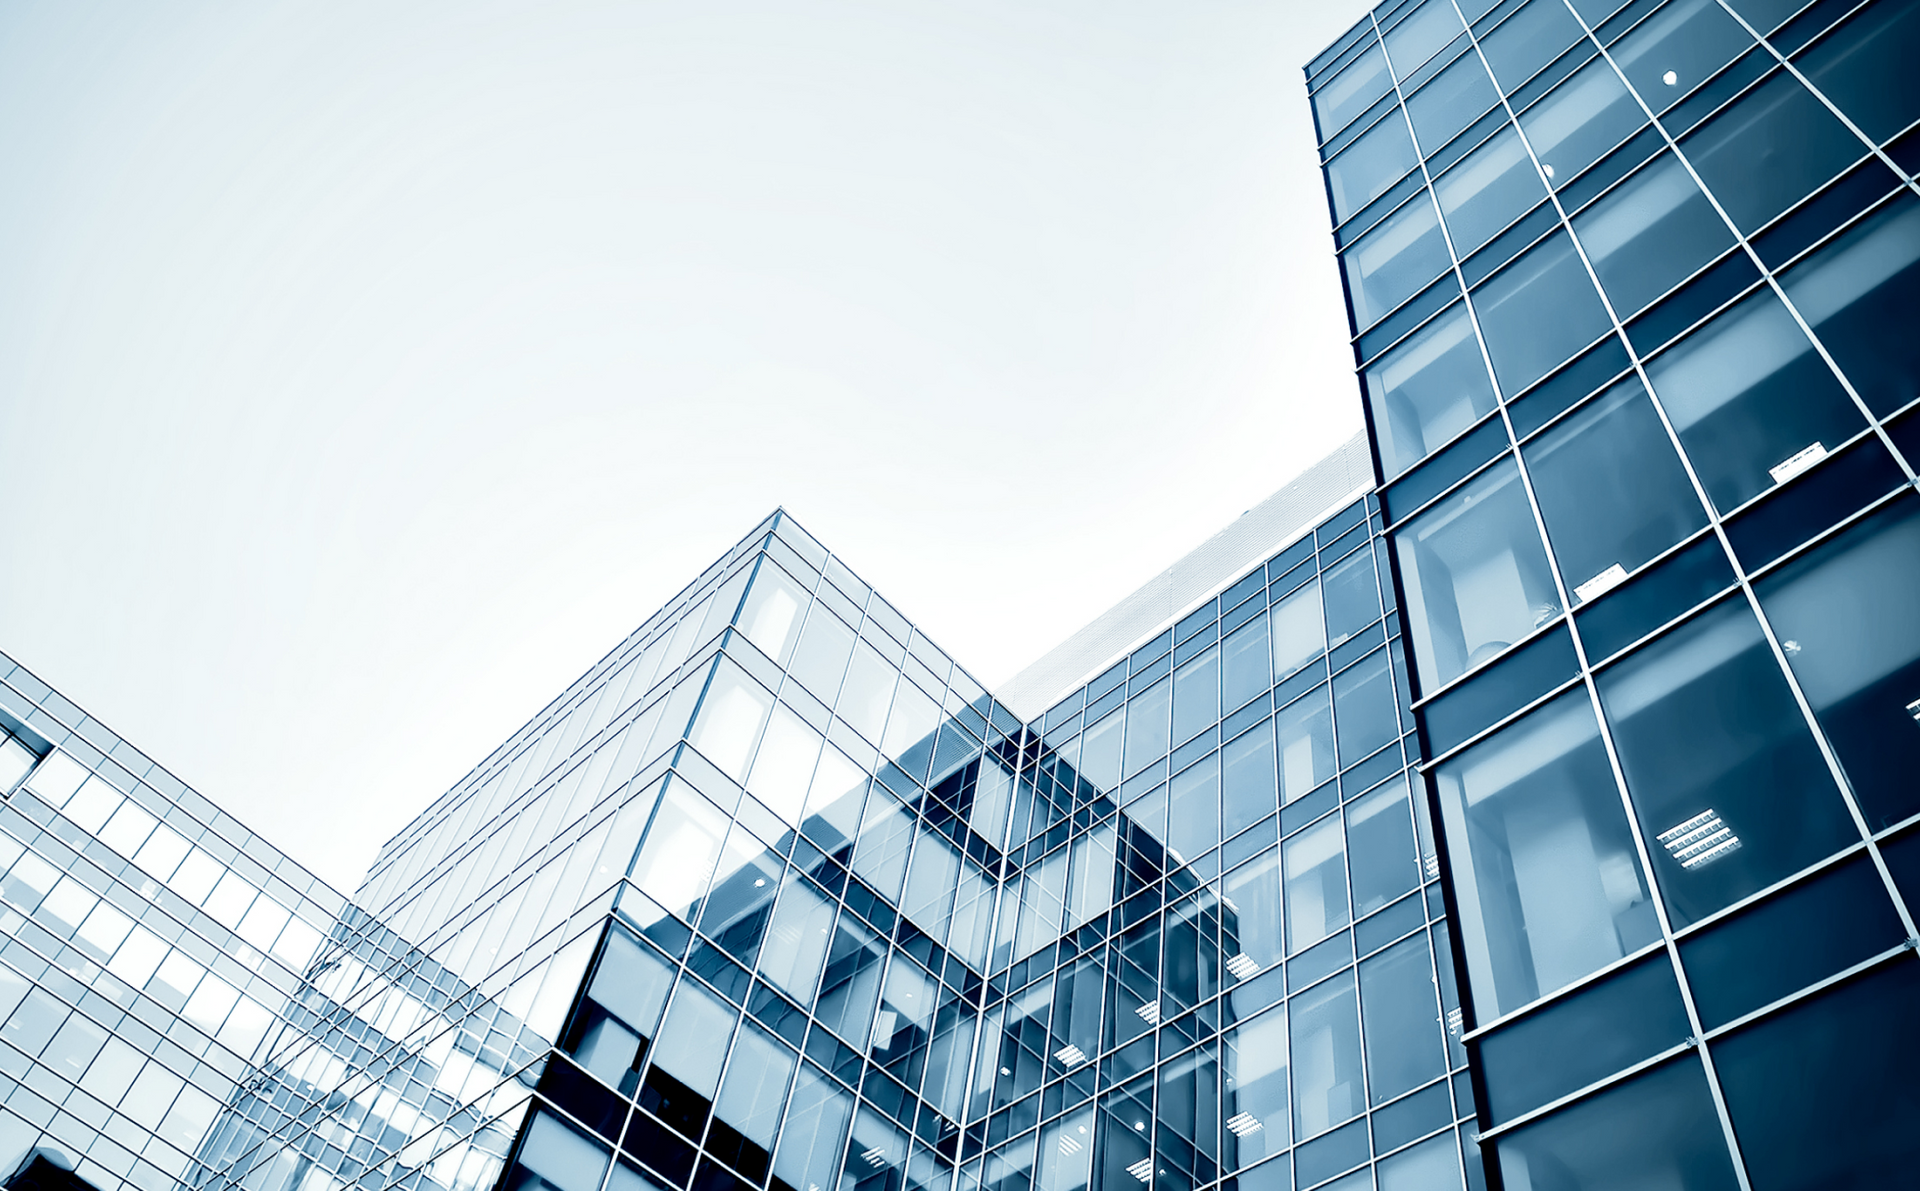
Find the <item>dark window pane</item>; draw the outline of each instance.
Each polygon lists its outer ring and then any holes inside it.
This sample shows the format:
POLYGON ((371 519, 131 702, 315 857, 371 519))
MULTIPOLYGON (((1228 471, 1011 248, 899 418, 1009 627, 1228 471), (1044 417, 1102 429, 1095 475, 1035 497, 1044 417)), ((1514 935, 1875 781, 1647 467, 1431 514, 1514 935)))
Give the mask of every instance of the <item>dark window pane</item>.
POLYGON ((1371 754, 1399 734, 1386 651, 1380 649, 1333 678, 1334 711, 1340 764, 1345 767, 1371 754))
POLYGON ((1646 116, 1611 66, 1603 60, 1595 60, 1579 70, 1550 95, 1519 116, 1520 124, 1554 187, 1563 186, 1643 125, 1646 116))
POLYGON ((1611 593, 1600 603, 1583 605, 1576 618, 1591 661, 1599 663, 1664 624, 1729 587, 1736 579, 1718 539, 1710 536, 1692 544, 1611 593))
POLYGON ((1432 55, 1464 30, 1451 0, 1428 0, 1425 4, 1401 21, 1386 34, 1386 46, 1396 71, 1403 78, 1429 59, 1432 55))
POLYGON ((1638 377, 1630 377, 1522 448, 1552 546, 1567 585, 1577 602, 1594 597, 1706 523, 1706 516, 1638 377))
POLYGON ((1312 103, 1322 142, 1331 138, 1391 89, 1392 83, 1384 55, 1375 45, 1313 95, 1312 103))
POLYGON ((1797 59, 1797 64, 1813 83, 1868 135, 1882 142, 1920 117, 1920 73, 1912 68, 1920 58, 1920 7, 1897 0, 1883 0, 1866 8, 1797 59))
POLYGON ((1223 751, 1224 775, 1222 836, 1230 837, 1274 811, 1278 804, 1275 780, 1275 757, 1271 721, 1266 721, 1252 731, 1243 734, 1226 745, 1223 751))
POLYGON ((1494 1122, 1510 1119, 1613 1074, 1682 1042, 1689 1035, 1689 1024, 1669 957, 1659 951, 1635 964, 1482 1038, 1478 1054, 1494 1122))
POLYGON ((1231 633, 1223 643, 1223 706, 1228 710, 1238 709, 1254 696, 1263 692, 1271 685, 1273 678, 1267 616, 1263 613, 1231 633))
POLYGON ((1322 589, 1326 607, 1325 620, 1328 646, 1336 646, 1381 617, 1381 606, 1378 587, 1369 551, 1354 552, 1326 570, 1322 578, 1322 589))
POLYGON ((1735 241, 1733 235, 1675 156, 1665 154, 1575 218, 1575 230, 1618 315, 1624 320, 1708 262, 1735 241))
POLYGON ((1383 470, 1389 476, 1397 475, 1495 408, 1496 402, 1481 351, 1463 302, 1367 367, 1363 380, 1373 419, 1374 432, 1383 470))
POLYGON ((1491 658, 1560 613, 1550 574, 1516 465, 1509 459, 1496 465, 1397 531, 1396 539, 1422 690, 1429 691, 1491 658))
POLYGON ((1712 1045, 1715 1064, 1755 1191, 1804 1191, 1840 1187, 1894 1187, 1910 1182, 1914 1160, 1919 1156, 1920 1082, 1912 1077, 1920 1056, 1920 965, 1904 958, 1712 1045))
POLYGON ((1498 97, 1479 55, 1469 52, 1461 56, 1445 68, 1429 83, 1407 99, 1407 109, 1422 150, 1429 153, 1445 144, 1498 102, 1498 97))
POLYGON ((1506 91, 1511 92, 1582 36, 1577 21, 1559 0, 1531 0, 1482 38, 1482 46, 1495 78, 1506 91))
POLYGON ((1675 0, 1615 44, 1610 51, 1625 76, 1657 114, 1753 45, 1753 40, 1715 0, 1675 0))
POLYGON ((1682 957, 1704 1026, 1711 1029, 1788 995, 1900 943, 1905 933, 1876 868, 1863 856, 1822 874, 1681 942, 1682 957))
POLYGON ((1405 780, 1396 780, 1349 804, 1346 811, 1349 859, 1355 914, 1363 917, 1419 886, 1420 869, 1405 780))
POLYGON ((1884 416, 1920 396, 1920 336, 1912 332, 1920 323, 1920 200, 1905 194, 1790 270, 1782 280, 1789 297, 1870 408, 1884 416))
POLYGON ((1783 72, 1764 83, 1688 136, 1681 146, 1709 188, 1742 231, 1751 232, 1812 191, 1864 154, 1866 149, 1803 85, 1783 72))
POLYGON ((1785 20, 1807 6, 1805 0, 1728 0, 1729 6, 1744 18, 1763 35, 1770 33, 1785 20))
POLYGON ((1291 1051, 1294 1056, 1296 1137, 1308 1137, 1360 1114, 1365 1103, 1353 976, 1350 971, 1295 997, 1288 1006, 1291 1016, 1291 1051))
POLYGON ((1342 261, 1357 326, 1365 329, 1420 290, 1449 267, 1450 262, 1432 200, 1423 192, 1344 252, 1342 261))
POLYGON ((1610 964, 1658 937, 1659 930, 1626 817, 1587 694, 1576 689, 1446 763, 1436 776, 1461 915, 1462 943, 1477 1016, 1483 1021, 1520 1007, 1610 964))
POLYGON ((607 1168, 610 1150, 547 1112, 536 1112, 527 1130, 514 1171, 508 1176, 507 1185, 517 1191, 541 1187, 555 1188, 559 1191, 597 1191, 607 1168))
POLYGON ((1777 468, 1813 444, 1836 446, 1863 427, 1865 421, 1784 307, 1770 291, 1761 290, 1712 320, 1648 365, 1648 375, 1709 496, 1725 512, 1773 486, 1777 468))
POLYGON ((1609 325, 1607 315, 1569 237, 1558 232, 1473 292, 1472 299, 1502 391, 1515 394, 1593 342, 1609 325))
POLYGON ((1920 693, 1920 614, 1916 613, 1915 592, 1920 590, 1920 503, 1909 497, 1759 582, 1756 589, 1802 689, 1841 760, 1870 825, 1878 829, 1920 810, 1920 725, 1915 722, 1920 693))
POLYGON ((1602 673, 1599 686, 1627 782, 1670 914, 1676 926, 1692 922, 1831 854, 1858 838, 1817 748, 1749 608, 1737 598, 1710 610, 1602 673))
POLYGON ((1657 1187, 1684 1188, 1688 1191, 1735 1191, 1739 1186, 1704 1073, 1697 1058, 1684 1057, 1491 1142, 1506 1186, 1535 1188, 1564 1187, 1581 1191, 1636 1191, 1657 1187), (1543 1176, 1536 1182, 1530 1178, 1535 1170, 1543 1176))
POLYGON ((1359 980, 1363 1027, 1366 1036, 1367 1066, 1372 1103, 1379 1104, 1445 1073, 1446 1057, 1440 1026, 1429 943, 1424 931, 1359 964, 1359 980))
POLYGON ((1337 222, 1345 220, 1387 189, 1417 163, 1405 119, 1395 110, 1382 120, 1331 161, 1326 167, 1337 222))
POLYGON ((1543 198, 1546 192, 1519 136, 1510 128, 1501 131, 1435 182, 1435 187, 1456 251, 1463 259, 1543 198))

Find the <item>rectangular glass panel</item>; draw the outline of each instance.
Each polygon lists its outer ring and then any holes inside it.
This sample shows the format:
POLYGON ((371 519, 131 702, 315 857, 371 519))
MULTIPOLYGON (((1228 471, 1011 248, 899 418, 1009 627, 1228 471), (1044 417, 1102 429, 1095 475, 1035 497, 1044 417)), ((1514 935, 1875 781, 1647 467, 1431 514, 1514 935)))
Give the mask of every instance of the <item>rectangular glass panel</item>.
POLYGON ((1443 69, 1435 78, 1407 99, 1408 113, 1423 151, 1430 154, 1465 129, 1498 102, 1499 97, 1478 54, 1467 52, 1443 69))
POLYGON ((1363 330, 1407 300, 1451 265, 1432 200, 1422 192, 1343 253, 1342 262, 1356 325, 1363 330))
POLYGON ((1639 379, 1632 376, 1523 447, 1523 455, 1563 579, 1577 602, 1594 597, 1706 523, 1706 514, 1639 379))
POLYGON ((1276 715, 1275 722, 1278 745, 1280 778, 1284 802, 1290 802, 1308 793, 1336 773, 1333 728, 1327 687, 1322 685, 1312 693, 1293 702, 1276 715))
POLYGON ((1868 406, 1883 417, 1920 396, 1920 336, 1909 332, 1920 323, 1920 200, 1906 193, 1823 247, 1786 273, 1781 281, 1789 297, 1868 406))
POLYGON ((1313 94, 1312 103, 1321 141, 1329 140, 1391 89, 1392 83, 1384 56, 1377 44, 1363 53, 1338 75, 1313 94))
POLYGON ((1574 230, 1604 288, 1623 321, 1732 245, 1733 235, 1675 156, 1669 153, 1658 158, 1574 219, 1574 230))
POLYGON ((1291 1013, 1291 1050, 1294 1070, 1296 1134, 1304 1139, 1355 1117, 1364 1109, 1365 1099, 1353 972, 1349 971, 1294 997, 1287 1005, 1291 1013))
POLYGON ((1626 77, 1654 112, 1660 112, 1753 46, 1753 40, 1715 0, 1674 0, 1611 47, 1612 55, 1626 77))
POLYGON ((1685 1056, 1491 1142, 1504 1185, 1517 1191, 1548 1191, 1558 1179, 1572 1186, 1595 1191, 1627 1191, 1638 1188, 1671 1187, 1697 1191, 1736 1191, 1739 1186, 1701 1063, 1696 1058, 1685 1056))
POLYGON ((1360 963, 1358 973, 1371 1102, 1378 1105, 1445 1073, 1446 1061, 1428 937, 1423 931, 1360 963))
POLYGON ((1796 78, 1780 72, 1687 136, 1680 146, 1712 192, 1742 232, 1752 232, 1862 156, 1867 150, 1796 78))
POLYGON ((1295 836, 1282 845, 1286 882, 1285 905, 1287 913, 1289 953, 1298 952, 1338 930, 1350 921, 1345 863, 1345 843, 1340 816, 1333 815, 1295 836))
POLYGON ((1764 289, 1722 313, 1648 365, 1648 377, 1711 499, 1724 513, 1776 484, 1775 469, 1815 444, 1830 450, 1864 426, 1864 420, 1776 296, 1764 289))
POLYGON ((1337 222, 1345 220, 1381 194, 1417 164, 1405 118, 1395 109, 1328 163, 1326 168, 1337 222))
POLYGON ((1678 926, 1697 920, 1834 852, 1859 838, 1751 610, 1737 597, 1697 617, 1600 674, 1599 688, 1629 789, 1671 919, 1678 926))
POLYGON ((1514 462, 1504 460, 1406 525, 1395 536, 1412 629, 1416 667, 1423 689, 1428 691, 1491 658, 1560 613, 1546 559, 1514 462))
POLYGON ((1495 408, 1495 396, 1465 304, 1459 303, 1367 367, 1362 381, 1371 407, 1375 440, 1384 472, 1390 477, 1401 473, 1495 408))
POLYGON ((1659 929, 1630 830, 1587 693, 1576 689, 1447 762, 1435 775, 1453 868, 1468 979, 1478 1018, 1485 1020, 1507 1013, 1597 970, 1658 938, 1659 929))
POLYGON ((1597 59, 1580 69, 1547 96, 1518 117, 1521 127, 1554 188, 1564 185, 1623 141, 1644 123, 1644 113, 1612 67, 1603 59, 1597 59))
POLYGON ((1505 128, 1435 181, 1435 190, 1456 252, 1463 260, 1545 197, 1546 191, 1521 139, 1511 128, 1505 128))
POLYGON ((1557 231, 1470 294, 1500 387, 1507 395, 1515 395, 1596 340, 1611 324, 1567 233, 1557 231))

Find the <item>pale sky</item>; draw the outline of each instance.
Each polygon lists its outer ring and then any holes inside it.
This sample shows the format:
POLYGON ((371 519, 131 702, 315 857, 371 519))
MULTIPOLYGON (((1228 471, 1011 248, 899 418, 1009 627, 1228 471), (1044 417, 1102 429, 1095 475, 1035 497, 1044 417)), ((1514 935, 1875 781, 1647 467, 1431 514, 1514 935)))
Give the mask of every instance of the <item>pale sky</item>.
POLYGON ((1300 66, 1365 12, 1354 2, 712 2, 88 3, 60 0, 0 6, 0 503, 9 513, 0 572, 0 647, 295 858, 349 891, 381 843, 777 505, 784 506, 991 688, 1354 433, 1361 420, 1300 66))

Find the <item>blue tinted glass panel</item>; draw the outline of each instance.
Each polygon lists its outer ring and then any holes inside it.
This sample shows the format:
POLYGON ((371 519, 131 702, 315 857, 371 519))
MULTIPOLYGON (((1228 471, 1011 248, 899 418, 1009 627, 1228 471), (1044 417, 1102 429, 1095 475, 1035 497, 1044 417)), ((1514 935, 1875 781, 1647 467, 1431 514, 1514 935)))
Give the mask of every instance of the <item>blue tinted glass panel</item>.
POLYGON ((1330 139, 1392 88, 1392 83, 1384 56, 1376 44, 1313 95, 1312 102, 1322 142, 1330 139))
POLYGON ((1423 193, 1392 215, 1343 254, 1342 260, 1357 327, 1366 328, 1406 300, 1447 269, 1450 263, 1432 200, 1423 193))
POLYGON ((1644 114, 1614 70, 1603 60, 1594 60, 1519 117, 1522 128, 1554 187, 1561 187, 1637 130, 1645 120, 1644 114))
POLYGON ((1773 486, 1780 465, 1816 444, 1825 452, 1862 428, 1865 421, 1778 299, 1763 289, 1716 317, 1648 365, 1648 376, 1712 501, 1725 512, 1773 486))
POLYGON ((1706 264, 1734 242, 1733 235, 1675 156, 1666 153, 1575 218, 1574 229, 1617 313, 1623 320, 1706 264))
POLYGON ((1422 691, 1429 691, 1496 655, 1561 612, 1532 515, 1512 459, 1497 464, 1404 526, 1395 536, 1422 691))
POLYGON ((1463 31, 1463 26, 1450 0, 1429 0, 1389 30, 1385 39, 1396 72, 1404 78, 1463 31))
POLYGON ((1334 677, 1333 684, 1334 704, 1340 762, 1343 767, 1368 756, 1399 734, 1386 651, 1377 651, 1334 677))
POLYGON ((1332 160, 1326 166, 1336 220, 1343 221, 1386 190, 1417 163, 1404 117, 1393 111, 1332 160))
POLYGON ((1407 99, 1407 108, 1416 136, 1423 150, 1429 154, 1460 133, 1498 102, 1499 97, 1478 54, 1470 52, 1462 55, 1446 67, 1431 81, 1407 99))
POLYGON ((1594 1191, 1622 1191, 1663 1186, 1698 1191, 1735 1191, 1739 1186, 1702 1065, 1696 1058, 1684 1057, 1490 1142, 1507 1187, 1540 1187, 1552 1185, 1531 1180, 1533 1170, 1562 1173, 1565 1186, 1594 1191))
POLYGON ((1920 11, 1914 5, 1889 1, 1868 6, 1796 60, 1798 65, 1815 85, 1873 139, 1885 140, 1920 118, 1920 74, 1912 66, 1920 57, 1920 11))
POLYGON ((1627 782, 1672 920, 1679 926, 1694 921, 1835 852, 1858 838, 1824 763, 1755 619, 1744 602, 1735 598, 1696 618, 1600 674, 1599 686, 1627 782))
POLYGON ((1707 523, 1706 514, 1638 377, 1630 377, 1525 445, 1524 455, 1551 544, 1567 588, 1577 603, 1596 595, 1707 523))
POLYGON ((1587 693, 1575 689, 1441 766, 1436 778, 1453 870, 1469 984, 1478 1018, 1485 1021, 1518 1008, 1606 966, 1659 937, 1659 929, 1626 816, 1587 693))
POLYGON ((1920 1017, 1911 1010, 1920 1000, 1920 964, 1902 959, 1713 1044, 1712 1051, 1733 1124, 1757 1191, 1836 1187, 1892 1187, 1906 1181, 1920 1144, 1911 1123, 1920 1112, 1920 1085, 1910 1075, 1920 1057, 1920 1017))
POLYGON ((1482 35, 1481 44, 1495 78, 1510 93, 1582 36, 1577 21, 1559 0, 1531 0, 1491 31, 1482 35))
POLYGON ((1569 237, 1562 231, 1538 245, 1471 294, 1497 378, 1506 394, 1518 393, 1598 338, 1611 324, 1569 237))
POLYGON ((1367 1052, 1369 1091, 1373 1104, 1396 1097, 1446 1072, 1446 1054, 1440 1028, 1431 957, 1427 936, 1422 932, 1359 964, 1360 999, 1367 1052))
POLYGON ((1626 78, 1657 114, 1754 45, 1753 40, 1715 0, 1674 0, 1610 48, 1613 56, 1626 78))
POLYGON ((1799 684, 1841 760, 1870 825, 1880 828, 1920 810, 1920 795, 1912 776, 1920 770, 1920 725, 1915 725, 1915 703, 1920 701, 1920 616, 1915 616, 1914 593, 1920 590, 1920 504, 1909 497, 1762 580, 1756 588, 1799 684))
POLYGON ((1456 306, 1367 367, 1362 381, 1371 408, 1375 438, 1384 472, 1390 477, 1399 474, 1491 411, 1497 402, 1465 304, 1456 306))
POLYGON ((1920 322, 1920 199, 1904 194, 1791 269, 1782 280, 1788 295, 1868 406, 1883 417, 1920 396, 1920 336, 1910 333, 1920 322))
POLYGON ((1519 136, 1508 127, 1435 182, 1435 188, 1457 253, 1464 259, 1544 197, 1546 192, 1519 136))
POLYGON ((1752 232, 1865 154, 1865 147, 1792 76, 1782 73, 1774 76, 1688 136, 1681 147, 1736 225, 1744 232, 1752 232))

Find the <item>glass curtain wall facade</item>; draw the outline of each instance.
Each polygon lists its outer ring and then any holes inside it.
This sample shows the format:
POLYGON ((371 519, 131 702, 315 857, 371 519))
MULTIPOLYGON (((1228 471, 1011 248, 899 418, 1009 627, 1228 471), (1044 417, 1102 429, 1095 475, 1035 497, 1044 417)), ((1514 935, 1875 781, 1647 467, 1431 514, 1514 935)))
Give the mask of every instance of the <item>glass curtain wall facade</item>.
POLYGON ((1810 1188, 1911 1182, 1920 1034, 1913 1023, 1920 797, 1920 499, 1912 491, 1920 444, 1920 83, 1920 4, 1784 0, 1400 0, 1382 5, 1307 68, 1411 658, 1426 777, 1442 836, 1488 1171, 1506 1188, 1810 1188))

